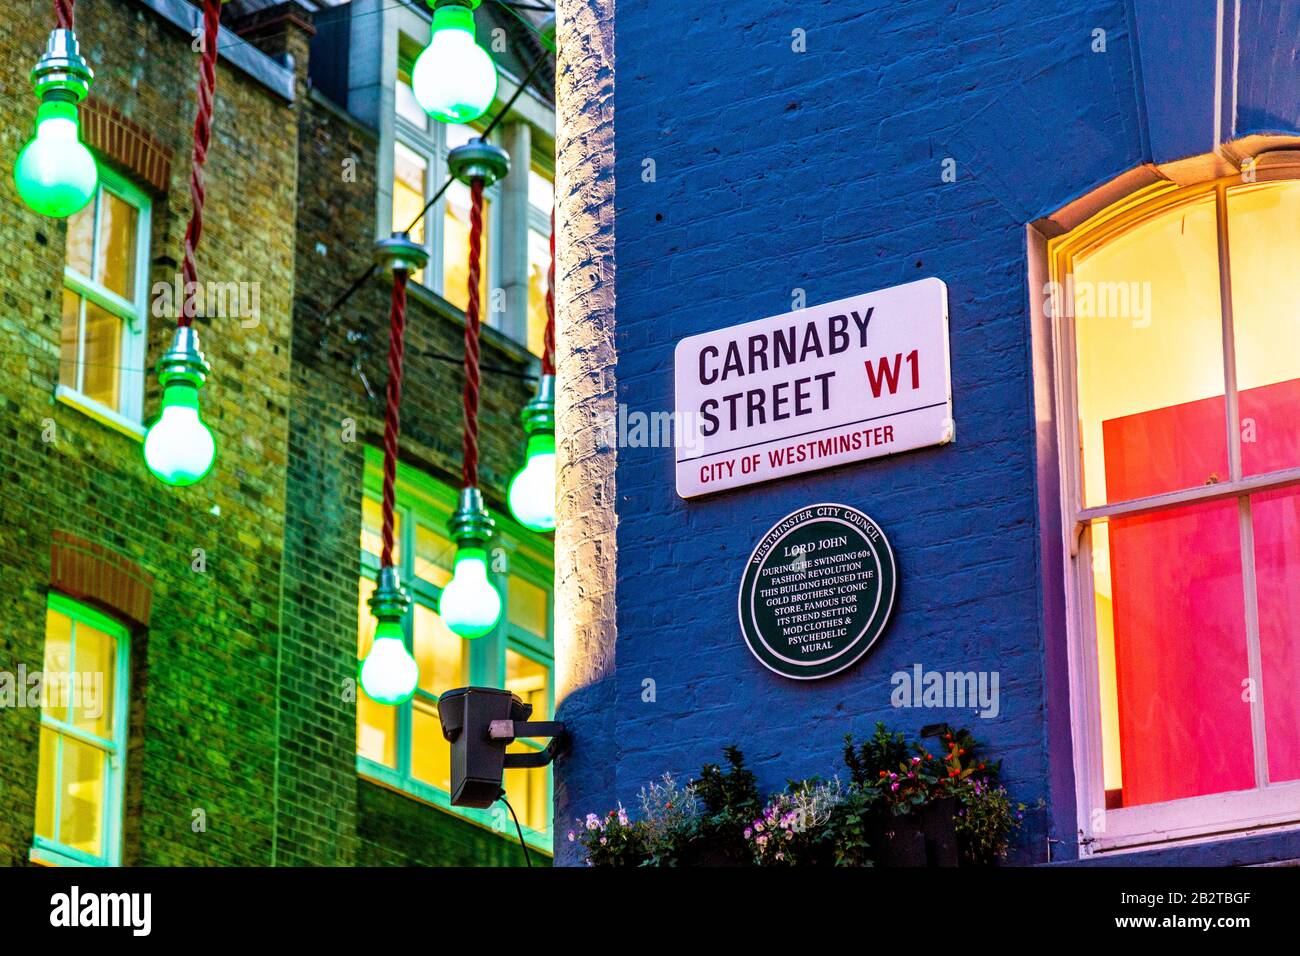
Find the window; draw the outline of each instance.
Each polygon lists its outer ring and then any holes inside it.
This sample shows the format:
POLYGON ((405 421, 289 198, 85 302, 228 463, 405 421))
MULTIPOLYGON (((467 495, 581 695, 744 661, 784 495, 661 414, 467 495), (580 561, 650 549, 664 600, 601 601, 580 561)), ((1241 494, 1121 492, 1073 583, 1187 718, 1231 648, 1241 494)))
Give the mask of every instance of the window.
POLYGON ((1079 451, 1061 459, 1072 603, 1072 668, 1080 823, 1094 851, 1300 820, 1300 325, 1300 275, 1293 266, 1300 249, 1300 181, 1242 184, 1235 179, 1182 190, 1168 187, 1102 215, 1049 246, 1055 287, 1052 311, 1057 321, 1061 446, 1079 451))
MULTIPOLYGON (((410 85, 409 65, 417 49, 403 38, 404 57, 395 84, 395 128, 392 212, 392 230, 405 230, 446 180, 448 151, 478 135, 478 131, 468 126, 431 121, 417 102, 410 85)), ((470 195, 469 188, 458 182, 452 184, 412 233, 412 239, 425 245, 430 255, 430 266, 412 278, 437 292, 463 312, 468 302, 468 250, 470 195)), ((500 324, 488 291, 494 287, 496 259, 496 204, 500 194, 499 184, 485 190, 480 293, 481 314, 487 324, 500 324)))
POLYGON ((550 243, 554 188, 551 178, 535 166, 529 172, 528 196, 529 204, 528 255, 528 300, 527 343, 530 353, 541 356, 544 346, 544 337, 547 320, 546 299, 551 258, 550 243))
MULTIPOLYGON (((505 607, 500 625, 490 635, 468 642, 448 630, 436 612, 442 587, 450 580, 455 550, 444 529, 456 502, 456 491, 399 464, 394 559, 414 603, 405 623, 407 643, 419 665, 419 683, 412 701, 397 708, 374 703, 359 689, 357 704, 358 772, 487 826, 513 833, 513 826, 499 809, 450 808, 450 750, 441 733, 436 707, 440 692, 467 685, 506 687, 534 706, 534 719, 549 719, 553 702, 552 591, 552 548, 549 540, 530 533, 502 514, 493 512, 498 532, 493 544, 492 570, 505 607)), ((358 593, 358 661, 365 659, 375 625, 367 603, 378 572, 382 515, 380 502, 382 455, 367 448, 366 488, 363 496, 358 593)), ((551 774, 549 768, 505 770, 504 785, 531 846, 550 852, 551 774)), ((544 748, 546 741, 520 740, 510 746, 515 751, 544 748)))
MULTIPOLYGON (((493 141, 513 144, 515 170, 509 184, 494 184, 485 191, 483 244, 479 294, 483 322, 540 357, 544 347, 547 278, 550 262, 550 220, 553 201, 552 162, 535 144, 552 142, 553 130, 540 128, 534 114, 523 108, 498 129, 493 141), (526 152, 537 160, 530 165, 523 156, 526 152)), ((409 74, 422 47, 404 33, 398 32, 398 65, 394 78, 392 133, 393 169, 390 222, 381 225, 394 230, 405 229, 446 180, 448 152, 479 134, 472 126, 431 121, 415 99, 409 74)), ((468 254, 470 191, 463 183, 451 183, 411 236, 424 245, 430 256, 429 265, 414 278, 464 312, 468 302, 468 254)))
POLYGON ((62 315, 59 397, 124 430, 141 435, 149 252, 150 202, 144 193, 103 166, 95 199, 68 220, 62 315))
POLYGON ((41 699, 41 720, 33 861, 65 865, 115 865, 119 864, 123 768, 125 751, 128 632, 118 621, 57 594, 49 595, 41 699))

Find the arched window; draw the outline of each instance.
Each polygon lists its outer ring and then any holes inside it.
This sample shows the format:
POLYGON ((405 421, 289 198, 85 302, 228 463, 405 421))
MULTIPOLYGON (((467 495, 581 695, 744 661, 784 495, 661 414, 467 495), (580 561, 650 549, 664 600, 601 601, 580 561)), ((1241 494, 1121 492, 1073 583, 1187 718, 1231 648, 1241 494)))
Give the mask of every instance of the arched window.
POLYGON ((1086 222, 1048 245, 1052 280, 1045 308, 1054 328, 1071 643, 1072 711, 1082 830, 1093 851, 1300 820, 1300 181, 1245 183, 1237 178, 1193 187, 1155 186, 1086 222))

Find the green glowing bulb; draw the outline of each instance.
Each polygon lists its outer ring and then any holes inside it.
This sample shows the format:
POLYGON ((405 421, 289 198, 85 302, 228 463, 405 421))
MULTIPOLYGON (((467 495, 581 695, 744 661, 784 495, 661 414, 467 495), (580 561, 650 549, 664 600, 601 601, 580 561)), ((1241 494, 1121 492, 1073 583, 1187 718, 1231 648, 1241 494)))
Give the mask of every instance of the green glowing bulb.
POLYGON ((36 212, 53 217, 66 217, 85 207, 95 193, 98 179, 97 167, 93 156, 80 140, 76 105, 68 101, 43 101, 38 109, 35 136, 23 148, 14 167, 14 179, 19 194, 25 203, 36 212))
POLYGON ((479 638, 492 631, 498 623, 502 608, 500 595, 487 576, 486 552, 482 548, 462 547, 457 552, 453 576, 442 592, 438 611, 446 625, 456 634, 467 639, 479 638))
POLYGON ((406 647, 400 622, 384 620, 377 625, 375 638, 360 670, 360 682, 365 693, 373 700, 381 704, 394 705, 404 703, 413 696, 418 682, 418 664, 406 647))
POLYGON ((194 484, 206 475, 215 460, 215 443, 212 433, 200 418, 198 390, 188 383, 176 383, 164 387, 161 416, 149 429, 144 440, 144 456, 147 467, 160 480, 166 484, 180 486, 194 484))
POLYGON ((513 478, 509 490, 509 504, 514 517, 522 524, 533 531, 552 531, 556 525, 555 503, 556 485, 555 458, 555 439, 552 433, 535 433, 528 438, 526 464, 513 478))
POLYGON ((498 77, 495 65, 489 54, 475 42, 473 10, 458 6, 443 6, 434 11, 430 43, 416 60, 412 73, 412 88, 417 100, 425 111, 441 122, 468 123, 483 115, 491 106, 497 91, 498 77))

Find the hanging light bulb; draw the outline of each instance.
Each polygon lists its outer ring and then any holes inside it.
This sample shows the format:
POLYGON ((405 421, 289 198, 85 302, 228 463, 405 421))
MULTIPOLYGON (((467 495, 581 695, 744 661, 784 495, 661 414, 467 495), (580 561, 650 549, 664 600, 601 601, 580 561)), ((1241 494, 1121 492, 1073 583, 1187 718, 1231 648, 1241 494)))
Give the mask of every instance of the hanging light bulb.
POLYGON ((514 476, 509 489, 509 504, 515 519, 531 530, 542 532, 554 530, 556 523, 555 493, 556 487, 554 376, 544 374, 541 378, 537 394, 525 407, 521 415, 527 436, 526 461, 524 467, 514 476))
POLYGON ((462 638, 472 639, 484 636, 495 628, 501 616, 502 604, 500 594, 488 577, 487 558, 487 544, 493 533, 494 523, 484 507, 480 489, 470 487, 462 489, 459 506, 447 525, 458 547, 452 578, 443 589, 438 611, 447 627, 462 638))
POLYGON ((36 212, 53 217, 66 217, 82 209, 94 195, 98 181, 98 171, 94 157, 80 140, 77 105, 88 93, 94 74, 80 53, 75 33, 69 29, 55 29, 50 35, 46 50, 31 73, 33 88, 41 102, 37 112, 35 134, 22 149, 14 166, 14 180, 18 193, 25 203, 36 212))
POLYGON ((161 415, 146 433, 143 451, 147 467, 163 483, 175 486, 192 485, 206 475, 215 460, 215 441, 212 433, 200 417, 199 391, 210 368, 199 348, 197 332, 191 326, 181 326, 176 330, 171 348, 160 360, 157 369, 158 378, 163 390, 161 415))
POLYGON ((414 95, 424 110, 440 122, 469 123, 483 115, 491 106, 497 92, 498 74, 492 58, 475 40, 474 12, 481 0, 427 0, 433 9, 431 41, 415 61, 411 78, 414 95))
POLYGON ((375 590, 368 602, 372 612, 378 621, 373 642, 360 668, 359 679, 363 690, 371 699, 381 704, 396 705, 406 702, 413 696, 418 682, 418 664, 407 648, 401 621, 410 603, 409 596, 401 585, 397 568, 389 566, 380 569, 375 590))

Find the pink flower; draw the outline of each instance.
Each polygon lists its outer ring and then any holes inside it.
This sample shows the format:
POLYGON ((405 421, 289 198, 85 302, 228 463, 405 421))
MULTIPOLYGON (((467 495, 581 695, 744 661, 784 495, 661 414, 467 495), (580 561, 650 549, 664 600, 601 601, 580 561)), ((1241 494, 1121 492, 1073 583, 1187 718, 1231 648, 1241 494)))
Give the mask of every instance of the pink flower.
POLYGON ((575 835, 573 831, 569 831, 568 838, 569 842, 575 842, 575 835))
POLYGON ((602 846, 607 844, 607 838, 604 836, 602 836, 599 841, 600 845, 602 845, 602 846))
POLYGON ((744 831, 744 838, 748 840, 752 838, 753 832, 752 828, 746 828, 744 831))

